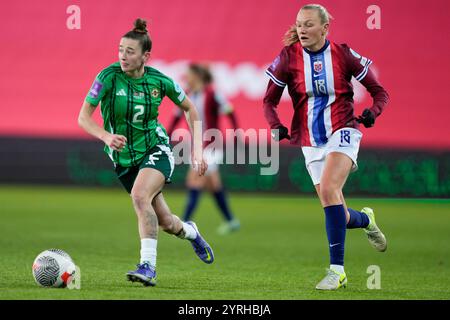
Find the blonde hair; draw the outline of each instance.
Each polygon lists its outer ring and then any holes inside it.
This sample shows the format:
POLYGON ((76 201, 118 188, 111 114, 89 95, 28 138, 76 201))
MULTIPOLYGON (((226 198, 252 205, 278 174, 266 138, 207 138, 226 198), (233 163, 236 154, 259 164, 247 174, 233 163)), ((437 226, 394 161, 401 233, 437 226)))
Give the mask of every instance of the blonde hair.
MULTIPOLYGON (((318 12, 320 20, 322 24, 323 25, 329 23, 330 23, 331 18, 332 20, 333 18, 329 13, 325 7, 319 4, 309 4, 304 6, 299 10, 315 10, 318 12)), ((299 39, 296 26, 294 23, 288 30, 285 34, 283 38, 283 43, 287 46, 291 45, 299 41, 299 39)))

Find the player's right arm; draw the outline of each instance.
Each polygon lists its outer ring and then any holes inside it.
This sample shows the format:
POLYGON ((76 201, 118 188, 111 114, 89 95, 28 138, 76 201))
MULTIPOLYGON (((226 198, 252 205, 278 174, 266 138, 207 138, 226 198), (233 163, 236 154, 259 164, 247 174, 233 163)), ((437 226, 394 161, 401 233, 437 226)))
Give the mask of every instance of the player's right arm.
POLYGON ((263 102, 263 107, 264 115, 272 131, 272 136, 274 139, 281 140, 285 138, 289 140, 290 138, 288 130, 281 122, 278 116, 277 107, 279 103, 285 87, 286 87, 288 80, 287 67, 288 59, 286 48, 281 51, 280 55, 276 58, 266 71, 266 73, 270 78, 266 93, 263 102), (275 133, 277 129, 279 133, 275 133))
POLYGON ((108 92, 110 92, 112 86, 111 81, 112 70, 109 66, 98 74, 81 108, 78 118, 78 123, 81 128, 91 135, 103 141, 107 146, 116 151, 120 152, 124 148, 127 141, 126 136, 110 133, 96 123, 92 116, 96 108, 108 92))
POLYGON ((102 141, 112 149, 119 152, 122 151, 126 144, 127 140, 125 136, 110 133, 105 130, 96 123, 92 116, 96 109, 97 108, 88 101, 84 101, 79 114, 78 119, 78 123, 81 128, 91 135, 102 141))

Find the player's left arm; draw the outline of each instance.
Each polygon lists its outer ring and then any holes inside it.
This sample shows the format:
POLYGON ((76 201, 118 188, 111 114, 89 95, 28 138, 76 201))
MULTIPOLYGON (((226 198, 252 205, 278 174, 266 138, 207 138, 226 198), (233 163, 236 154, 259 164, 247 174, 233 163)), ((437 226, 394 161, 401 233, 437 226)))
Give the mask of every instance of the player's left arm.
POLYGON ((380 83, 373 72, 369 69, 366 75, 360 82, 369 92, 373 100, 373 105, 369 109, 373 114, 376 119, 383 111, 387 105, 389 101, 389 95, 385 89, 380 83))
POLYGON ((174 114, 168 127, 168 130, 167 130, 169 137, 171 137, 173 132, 177 126, 180 121, 182 117, 182 113, 178 113, 174 114))
POLYGON ((358 117, 357 121, 363 123, 365 127, 373 127, 375 120, 383 112, 389 101, 389 96, 386 90, 380 83, 373 72, 370 68, 372 61, 366 57, 362 56, 344 44, 347 56, 347 62, 352 75, 367 89, 373 99, 373 103, 371 107, 367 108, 363 111, 362 115, 358 117))
POLYGON ((181 87, 181 86, 171 79, 168 78, 164 80, 166 88, 166 94, 180 109, 184 111, 185 116, 193 137, 193 152, 192 154, 194 167, 200 175, 204 175, 207 168, 207 164, 203 158, 202 127, 200 117, 195 106, 181 87))
POLYGON ((178 106, 184 111, 187 122, 190 128, 191 132, 193 136, 193 161, 194 169, 195 167, 200 175, 204 175, 207 169, 207 165, 205 160, 203 158, 203 152, 202 145, 203 147, 202 132, 202 126, 199 114, 195 106, 190 99, 186 96, 182 102, 178 106))

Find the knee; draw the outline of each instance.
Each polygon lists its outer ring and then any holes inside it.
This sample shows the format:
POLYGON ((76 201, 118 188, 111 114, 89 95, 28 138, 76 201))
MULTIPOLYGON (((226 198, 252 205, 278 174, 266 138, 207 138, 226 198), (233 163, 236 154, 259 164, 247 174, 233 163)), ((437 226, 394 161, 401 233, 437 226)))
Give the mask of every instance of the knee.
POLYGON ((147 194, 144 193, 139 190, 135 190, 133 189, 131 193, 131 196, 133 204, 138 214, 141 212, 145 211, 151 204, 151 197, 147 194))
POLYGON ((331 184, 321 184, 320 189, 320 198, 322 202, 323 206, 327 206, 332 205, 339 204, 341 201, 340 197, 341 191, 339 188, 331 184))

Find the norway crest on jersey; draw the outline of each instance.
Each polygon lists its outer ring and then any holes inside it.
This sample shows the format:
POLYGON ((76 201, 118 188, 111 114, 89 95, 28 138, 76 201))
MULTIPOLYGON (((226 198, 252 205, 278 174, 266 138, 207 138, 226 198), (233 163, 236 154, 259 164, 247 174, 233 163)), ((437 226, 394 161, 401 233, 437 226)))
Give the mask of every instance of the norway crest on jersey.
POLYGON ((323 64, 321 60, 316 60, 318 61, 314 61, 314 70, 316 73, 320 73, 323 69, 323 64))

